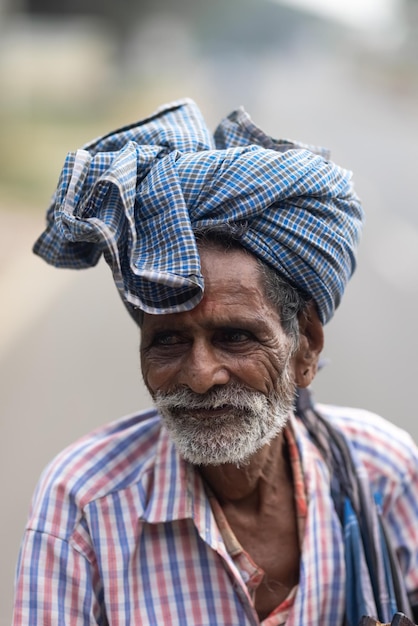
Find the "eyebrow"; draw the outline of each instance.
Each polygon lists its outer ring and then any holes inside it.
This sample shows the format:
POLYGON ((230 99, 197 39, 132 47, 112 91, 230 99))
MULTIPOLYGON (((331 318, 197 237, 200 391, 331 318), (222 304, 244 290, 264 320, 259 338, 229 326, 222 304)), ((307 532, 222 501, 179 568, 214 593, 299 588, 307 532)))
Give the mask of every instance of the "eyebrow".
MULTIPOLYGON (((235 316, 224 319, 207 320, 203 322, 202 327, 208 330, 244 329, 254 332, 262 330, 267 330, 267 325, 263 316, 257 314, 249 317, 235 316)), ((163 332, 179 332, 195 324, 185 325, 181 320, 175 320, 173 316, 169 321, 165 315, 165 320, 160 319, 156 320, 152 320, 149 330, 154 333, 163 332)))

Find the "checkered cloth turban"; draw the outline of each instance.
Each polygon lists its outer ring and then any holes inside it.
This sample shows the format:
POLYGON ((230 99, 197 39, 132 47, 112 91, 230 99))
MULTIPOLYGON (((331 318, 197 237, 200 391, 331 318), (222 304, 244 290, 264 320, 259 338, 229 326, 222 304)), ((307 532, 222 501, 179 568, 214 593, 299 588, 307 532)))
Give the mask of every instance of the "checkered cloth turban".
POLYGON ((82 149, 68 154, 47 218, 47 228, 34 245, 34 252, 56 267, 83 268, 95 265, 103 254, 112 271, 115 282, 123 301, 134 317, 136 308, 154 314, 184 311, 195 307, 202 297, 204 285, 193 229, 226 222, 247 224, 241 244, 316 301, 322 323, 329 321, 339 303, 346 284, 355 267, 355 250, 358 242, 363 213, 351 184, 351 174, 329 161, 326 151, 287 141, 273 140, 256 127, 243 109, 234 112, 220 124, 212 137, 199 110, 192 100, 184 99, 161 108, 150 118, 115 131, 88 144, 82 149))

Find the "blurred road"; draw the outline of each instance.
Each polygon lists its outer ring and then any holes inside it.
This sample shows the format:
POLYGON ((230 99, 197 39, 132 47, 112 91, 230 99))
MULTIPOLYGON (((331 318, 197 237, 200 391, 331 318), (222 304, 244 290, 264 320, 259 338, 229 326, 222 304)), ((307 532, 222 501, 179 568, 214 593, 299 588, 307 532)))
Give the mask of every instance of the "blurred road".
MULTIPOLYGON (((246 81, 227 64, 215 74, 202 103, 198 90, 187 92, 200 103, 212 126, 230 109, 244 103, 255 121, 272 134, 330 146, 335 160, 355 172, 356 185, 368 213, 367 224, 359 258, 359 269, 348 289, 343 305, 328 327, 325 355, 331 362, 318 377, 315 387, 318 401, 368 407, 409 430, 418 441, 418 421, 413 401, 417 375, 416 356, 418 345, 415 329, 418 307, 418 218, 415 195, 418 159, 418 116, 416 102, 392 90, 373 85, 328 59, 305 58, 297 63, 287 59, 265 59, 250 71, 246 81)), ((0 472, 2 500, 0 606, 0 626, 10 624, 13 572, 31 494, 42 468, 60 449, 96 426, 150 404, 141 381, 138 358, 138 332, 120 302, 109 271, 105 265, 80 273, 51 269, 29 252, 34 240, 43 228, 43 216, 11 215, 0 212, 0 290, 2 297, 0 336, 1 421, 0 472)), ((174 99, 181 94, 159 91, 159 103, 174 99)))

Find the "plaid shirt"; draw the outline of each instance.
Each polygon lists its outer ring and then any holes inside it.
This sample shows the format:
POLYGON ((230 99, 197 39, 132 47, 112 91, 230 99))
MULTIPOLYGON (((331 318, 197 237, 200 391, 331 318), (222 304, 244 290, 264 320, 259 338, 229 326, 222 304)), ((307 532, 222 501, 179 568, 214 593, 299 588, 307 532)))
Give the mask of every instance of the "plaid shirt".
MULTIPOLYGON (((119 421, 99 429, 61 453, 46 469, 36 491, 22 546, 17 572, 14 626, 82 625, 93 624, 132 625, 259 625, 249 592, 240 571, 225 545, 199 473, 180 458, 156 412, 152 410, 119 421)), ((383 496, 383 511, 391 541, 398 553, 408 592, 418 591, 418 452, 409 436, 391 424, 365 411, 320 406, 321 412, 344 431, 355 447, 359 460, 371 483, 383 496)), ((338 626, 343 624, 345 571, 341 527, 329 494, 329 474, 322 459, 300 422, 292 417, 291 422, 303 471, 304 489, 308 506, 301 556, 299 587, 287 620, 287 626, 338 626)))

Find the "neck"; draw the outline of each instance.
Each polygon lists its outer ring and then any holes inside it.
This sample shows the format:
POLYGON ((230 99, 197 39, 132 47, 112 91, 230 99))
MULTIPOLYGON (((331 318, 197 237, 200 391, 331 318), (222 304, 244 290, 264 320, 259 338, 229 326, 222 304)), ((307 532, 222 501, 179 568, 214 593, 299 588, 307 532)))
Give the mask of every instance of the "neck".
POLYGON ((264 496, 277 490, 279 485, 291 480, 291 475, 283 431, 268 444, 255 453, 245 465, 239 466, 232 464, 224 464, 217 466, 202 466, 200 470, 202 475, 214 493, 221 505, 231 503, 242 506, 249 505, 259 507, 264 496))

